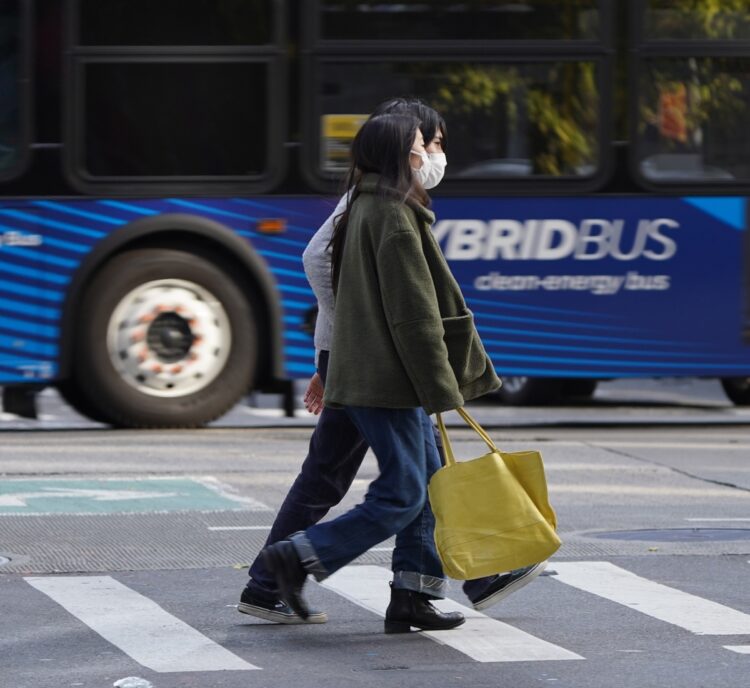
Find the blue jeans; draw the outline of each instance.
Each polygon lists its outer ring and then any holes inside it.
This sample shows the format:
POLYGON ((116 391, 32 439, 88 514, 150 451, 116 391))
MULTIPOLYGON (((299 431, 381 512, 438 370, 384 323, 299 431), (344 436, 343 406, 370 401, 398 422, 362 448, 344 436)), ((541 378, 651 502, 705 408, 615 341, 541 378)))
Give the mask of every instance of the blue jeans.
MULTIPOLYGON (((308 453, 302 465, 300 472, 281 506, 265 544, 267 546, 284 539, 319 522, 331 508, 339 503, 347 493, 369 447, 355 424, 344 410, 324 408, 310 440, 308 453)), ((261 558, 257 557, 250 568, 248 587, 253 593, 274 602, 278 595, 274 577, 265 567, 261 558)), ((408 563, 399 552, 394 551, 392 570, 408 572, 419 568, 408 563)), ((484 589, 489 579, 464 582, 464 591, 473 600, 476 590, 484 589)), ((321 351, 319 356, 318 371, 324 383, 327 375, 328 351, 321 351)), ((435 428, 430 426, 438 451, 442 455, 440 440, 435 428)), ((431 513, 422 523, 428 526, 431 513)), ((430 547, 432 547, 432 533, 430 533, 430 547)))
POLYGON ((373 450, 379 466, 379 476, 371 483, 363 502, 338 518, 311 527, 291 537, 305 568, 320 581, 379 543, 394 535, 397 539, 392 561, 394 575, 393 586, 426 593, 433 597, 444 597, 446 583, 434 541, 434 519, 427 497, 427 485, 432 474, 442 466, 437 448, 432 424, 422 408, 394 409, 363 407, 345 407, 345 412, 373 450))

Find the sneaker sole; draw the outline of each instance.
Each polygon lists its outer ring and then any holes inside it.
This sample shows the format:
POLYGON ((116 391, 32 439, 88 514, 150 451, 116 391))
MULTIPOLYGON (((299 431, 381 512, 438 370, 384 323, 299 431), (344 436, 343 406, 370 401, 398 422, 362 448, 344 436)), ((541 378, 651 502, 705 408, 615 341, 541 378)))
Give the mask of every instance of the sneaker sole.
POLYGON ((483 610, 501 601, 513 593, 525 586, 544 571, 547 565, 547 560, 538 564, 522 577, 518 579, 501 590, 490 596, 486 599, 473 605, 474 610, 483 610))
POLYGON ((250 615, 265 620, 288 625, 315 624, 320 624, 328 622, 328 615, 324 612, 311 612, 307 620, 302 619, 298 614, 286 614, 266 609, 262 607, 252 605, 245 603, 240 603, 237 608, 240 613, 250 615))

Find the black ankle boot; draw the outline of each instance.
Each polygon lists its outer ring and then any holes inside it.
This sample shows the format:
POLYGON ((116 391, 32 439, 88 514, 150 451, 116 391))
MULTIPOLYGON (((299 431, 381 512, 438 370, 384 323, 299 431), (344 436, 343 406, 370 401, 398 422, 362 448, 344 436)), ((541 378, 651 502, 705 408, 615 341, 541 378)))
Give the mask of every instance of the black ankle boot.
POLYGON ((458 612, 442 613, 432 605, 428 596, 422 593, 406 589, 401 589, 391 587, 391 601, 386 611, 385 622, 385 633, 409 633, 412 626, 420 630, 447 630, 459 626, 465 622, 464 616, 458 612))

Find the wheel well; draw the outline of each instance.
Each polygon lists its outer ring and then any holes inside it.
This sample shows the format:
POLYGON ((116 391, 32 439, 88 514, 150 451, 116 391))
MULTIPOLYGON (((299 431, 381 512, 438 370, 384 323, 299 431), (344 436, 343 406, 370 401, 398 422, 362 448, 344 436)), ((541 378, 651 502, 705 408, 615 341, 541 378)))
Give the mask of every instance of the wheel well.
POLYGON ((259 342, 258 361, 254 376, 254 383, 257 388, 274 387, 282 377, 281 334, 281 309, 273 278, 264 262, 248 243, 226 228, 201 218, 189 217, 191 225, 197 220, 204 231, 195 232, 193 228, 185 228, 186 222, 172 221, 171 226, 146 232, 139 231, 147 221, 141 221, 115 233, 102 242, 82 265, 72 283, 64 309, 61 335, 60 378, 67 379, 71 373, 76 333, 75 325, 83 294, 89 283, 114 257, 135 249, 154 248, 193 251, 231 273, 252 304, 258 320, 258 331, 263 334, 259 342))

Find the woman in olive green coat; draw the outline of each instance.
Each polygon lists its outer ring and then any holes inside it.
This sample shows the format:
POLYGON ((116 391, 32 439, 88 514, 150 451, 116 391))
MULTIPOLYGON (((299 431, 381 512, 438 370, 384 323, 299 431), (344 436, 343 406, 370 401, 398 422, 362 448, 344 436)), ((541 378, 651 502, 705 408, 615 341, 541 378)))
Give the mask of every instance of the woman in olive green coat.
POLYGON ((428 414, 463 407, 464 402, 494 390, 500 384, 482 345, 460 291, 430 230, 434 217, 427 207, 430 198, 413 176, 412 169, 428 164, 418 120, 405 115, 385 115, 368 120, 355 138, 352 149, 354 170, 348 207, 336 225, 332 242, 333 283, 336 296, 334 332, 325 398, 326 405, 344 410, 373 450, 381 473, 370 486, 364 502, 335 520, 317 524, 263 550, 264 561, 275 576, 282 596, 303 619, 309 614, 301 592, 308 572, 322 580, 386 538, 396 535, 393 569, 401 574, 393 580, 391 604, 386 615, 386 632, 405 632, 412 626, 434 630, 453 628, 465 620, 459 613, 441 614, 428 601, 444 594, 445 580, 432 539, 431 512, 425 507, 428 478, 441 466, 428 414))

